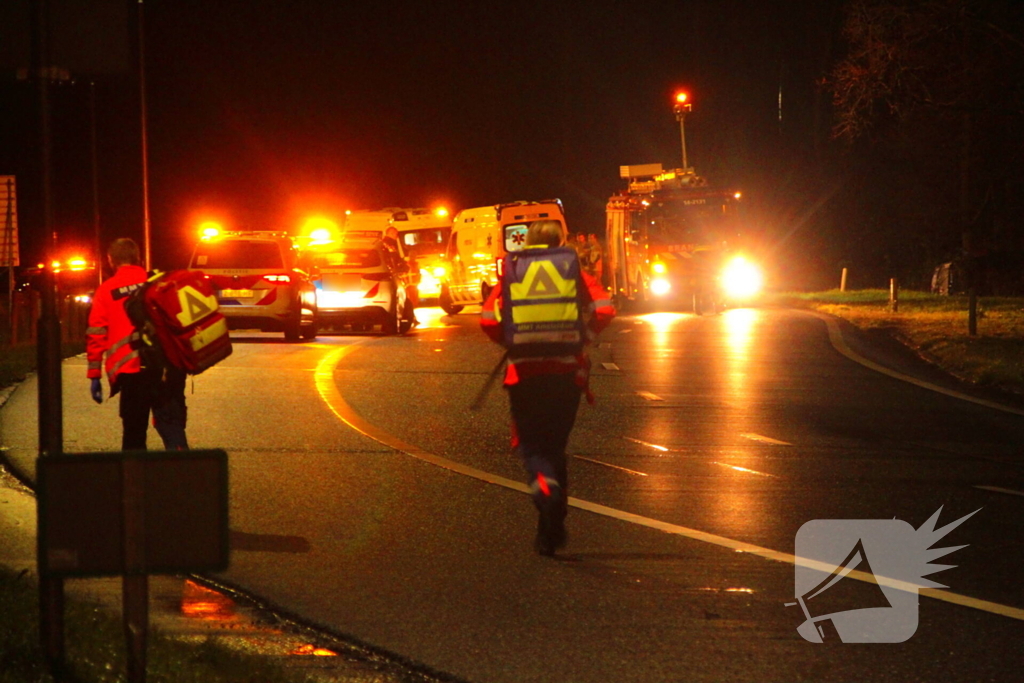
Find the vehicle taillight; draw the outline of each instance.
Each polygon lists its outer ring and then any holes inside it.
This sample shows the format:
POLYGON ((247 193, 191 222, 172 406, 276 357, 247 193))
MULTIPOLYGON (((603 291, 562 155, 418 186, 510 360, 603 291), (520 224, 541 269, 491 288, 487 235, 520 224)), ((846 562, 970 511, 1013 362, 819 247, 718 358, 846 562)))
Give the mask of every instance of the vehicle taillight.
POLYGON ((273 283, 291 283, 291 276, 288 274, 271 274, 269 275, 264 275, 263 279, 273 283))
POLYGON ((377 296, 380 288, 379 282, 374 284, 371 288, 364 296, 364 298, 373 298, 377 296))

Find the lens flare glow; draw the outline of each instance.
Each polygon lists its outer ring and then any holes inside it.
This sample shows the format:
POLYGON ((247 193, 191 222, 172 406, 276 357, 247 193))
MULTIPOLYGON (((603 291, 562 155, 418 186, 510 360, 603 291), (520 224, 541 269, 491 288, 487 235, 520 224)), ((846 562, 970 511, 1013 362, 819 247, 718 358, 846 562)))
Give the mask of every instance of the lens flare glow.
POLYGON ((661 278, 651 280, 650 287, 650 292, 656 296, 665 296, 671 289, 671 285, 668 280, 661 278))
POLYGON ((735 256, 726 266, 722 274, 722 285, 726 295, 732 298, 744 299, 757 295, 763 287, 763 278, 759 268, 742 256, 735 256))

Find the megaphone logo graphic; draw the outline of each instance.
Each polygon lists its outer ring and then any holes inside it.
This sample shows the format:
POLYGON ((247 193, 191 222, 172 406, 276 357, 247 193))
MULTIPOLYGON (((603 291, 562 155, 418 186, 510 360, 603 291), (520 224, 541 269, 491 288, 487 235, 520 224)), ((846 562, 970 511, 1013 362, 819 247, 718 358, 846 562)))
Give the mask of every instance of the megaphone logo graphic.
POLYGON ((799 605, 805 619, 796 629, 805 640, 816 643, 839 640, 844 643, 895 643, 907 641, 918 629, 918 590, 927 587, 946 587, 921 577, 956 566, 929 564, 933 561, 965 546, 932 549, 932 545, 973 515, 977 510, 937 530, 935 526, 941 512, 941 507, 917 530, 903 520, 814 520, 803 524, 796 537, 795 603, 785 603, 789 606, 799 605))

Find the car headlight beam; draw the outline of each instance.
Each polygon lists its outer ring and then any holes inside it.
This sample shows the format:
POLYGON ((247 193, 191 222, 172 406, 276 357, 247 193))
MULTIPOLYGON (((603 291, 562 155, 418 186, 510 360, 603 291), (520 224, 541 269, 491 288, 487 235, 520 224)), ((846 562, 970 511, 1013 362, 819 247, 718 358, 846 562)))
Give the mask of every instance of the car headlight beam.
POLYGON ((722 287, 726 295, 732 298, 742 299, 757 295, 763 287, 763 278, 760 270, 757 266, 741 256, 735 256, 726 266, 723 270, 721 279, 722 287))
POLYGON ((665 296, 671 289, 671 284, 667 279, 661 278, 656 278, 651 280, 649 288, 652 294, 656 296, 665 296))

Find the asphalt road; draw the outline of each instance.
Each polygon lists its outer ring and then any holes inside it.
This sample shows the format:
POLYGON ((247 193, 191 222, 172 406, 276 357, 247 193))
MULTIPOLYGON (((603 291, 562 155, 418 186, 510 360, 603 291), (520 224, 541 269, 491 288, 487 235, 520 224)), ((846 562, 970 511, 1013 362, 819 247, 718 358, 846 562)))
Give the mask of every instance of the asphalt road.
MULTIPOLYGON (((594 353, 596 406, 582 406, 571 446, 570 546, 557 559, 541 558, 531 551, 535 514, 521 486, 521 467, 509 452, 506 400, 498 387, 478 413, 467 409, 500 354, 477 329, 477 316, 420 311, 425 324, 405 337, 326 336, 310 344, 285 345, 272 335, 238 335, 233 356, 194 381, 189 432, 193 447, 224 447, 231 455, 232 567, 220 578, 314 623, 468 681, 1017 681, 1022 667, 1021 521, 1024 514, 1024 417, 930 390, 867 368, 837 353, 820 318, 798 311, 741 309, 706 317, 670 313, 619 317, 594 353), (903 560, 924 558, 922 547, 966 546, 936 563, 959 566, 927 577, 949 586, 943 598, 896 599, 876 585, 847 578, 812 601, 814 615, 885 605, 915 620, 905 642, 843 643, 829 633, 824 644, 807 643, 796 630, 805 617, 796 601, 794 554, 823 549, 819 536, 796 548, 798 530, 812 520, 903 520, 918 529, 942 506, 938 527, 980 509, 941 541, 922 545, 913 533, 863 545, 879 576, 903 560)), ((89 403, 82 361, 71 362, 65 379, 67 451, 108 450, 117 444, 116 406, 89 403)), ((0 413, 5 443, 25 443, 33 424, 11 424, 9 407, 0 413)), ((881 361, 922 378, 928 373, 906 358, 872 349, 881 361)), ((851 543, 826 523, 844 554, 851 543)), ((9 453, 31 467, 28 449, 9 453)), ((886 631, 888 622, 873 622, 874 633, 886 631)))

